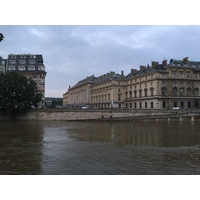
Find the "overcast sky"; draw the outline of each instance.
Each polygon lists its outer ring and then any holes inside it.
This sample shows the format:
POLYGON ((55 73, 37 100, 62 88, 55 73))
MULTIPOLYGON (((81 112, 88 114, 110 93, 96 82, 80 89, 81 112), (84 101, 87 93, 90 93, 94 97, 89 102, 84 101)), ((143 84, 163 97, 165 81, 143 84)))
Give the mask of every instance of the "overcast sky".
POLYGON ((160 26, 157 25, 153 26, 138 26, 134 25, 126 26, 125 25, 117 26, 86 25, 82 26, 62 25, 46 26, 38 25, 40 26, 26 25, 21 26, 13 25, 1 25, 0 31, 5 37, 4 41, 0 43, 0 54, 6 59, 8 54, 42 54, 47 73, 46 80, 46 97, 62 97, 70 85, 72 86, 82 79, 92 75, 99 76, 105 73, 112 71, 119 73, 123 70, 126 76, 130 72, 131 68, 137 68, 141 65, 151 64, 151 61, 157 61, 162 62, 163 58, 168 60, 168 63, 171 58, 177 59, 181 59, 188 56, 189 60, 200 61, 200 26, 179 26, 175 25, 171 26, 164 25, 160 26))
POLYGON ((46 80, 46 97, 62 97, 64 93, 68 90, 69 85, 73 86, 79 81, 91 75, 99 76, 108 72, 113 71, 119 74, 123 70, 126 76, 133 68, 139 69, 139 65, 147 65, 154 61, 162 62, 163 59, 181 59, 187 56, 189 60, 200 61, 200 31, 199 20, 199 10, 198 1, 190 0, 190 4, 173 0, 162 1, 152 0, 135 0, 133 5, 133 0, 67 0, 49 1, 47 6, 46 1, 36 0, 30 4, 23 0, 8 0, 2 2, 1 17, 0 33, 3 33, 5 37, 4 41, 0 43, 0 55, 7 59, 7 54, 42 54, 47 73, 46 80), (192 24, 187 26, 184 24, 192 24))

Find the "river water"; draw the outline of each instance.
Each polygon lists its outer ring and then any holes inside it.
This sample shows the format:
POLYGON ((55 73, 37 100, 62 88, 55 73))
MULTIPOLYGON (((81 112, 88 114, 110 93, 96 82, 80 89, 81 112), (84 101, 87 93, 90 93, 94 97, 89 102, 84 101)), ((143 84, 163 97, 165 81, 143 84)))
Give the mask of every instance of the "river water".
POLYGON ((200 174, 200 125, 199 121, 177 121, 171 122, 163 121, 155 122, 157 121, 125 122, 77 122, 55 121, 0 121, 0 174, 11 175, 19 174, 22 175, 55 175, 53 174, 62 175, 121 175, 162 175, 179 174, 183 175, 200 174))

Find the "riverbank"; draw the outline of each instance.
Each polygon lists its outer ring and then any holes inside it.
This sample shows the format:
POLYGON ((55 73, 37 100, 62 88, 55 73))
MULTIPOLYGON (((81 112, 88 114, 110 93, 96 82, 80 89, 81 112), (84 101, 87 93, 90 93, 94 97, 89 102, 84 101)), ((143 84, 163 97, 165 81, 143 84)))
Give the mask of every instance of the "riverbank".
MULTIPOLYGON (((135 121, 140 120, 165 120, 172 121, 177 120, 181 121, 186 120, 190 120, 192 121, 200 119, 200 110, 159 110, 155 109, 141 110, 132 110, 134 109, 128 110, 123 109, 101 110, 77 110, 57 109, 36 109, 23 116, 17 118, 17 120, 52 120, 57 121, 55 120, 64 121, 120 121, 127 120, 125 121, 131 120, 135 121)), ((4 118, 6 117, 0 116, 0 120, 7 120, 10 118, 4 118)))

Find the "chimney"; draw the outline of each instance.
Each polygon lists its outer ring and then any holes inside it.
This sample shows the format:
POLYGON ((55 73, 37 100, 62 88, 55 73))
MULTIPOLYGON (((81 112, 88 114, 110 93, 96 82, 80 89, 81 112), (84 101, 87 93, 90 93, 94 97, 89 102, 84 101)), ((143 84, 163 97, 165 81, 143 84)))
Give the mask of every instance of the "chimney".
POLYGON ((152 61, 152 68, 153 68, 160 63, 156 61, 152 61))
POLYGON ((124 71, 121 71, 121 75, 124 76, 124 71))
POLYGON ((188 62, 188 57, 184 57, 186 58, 183 58, 183 61, 186 65, 188 62))
POLYGON ((142 66, 141 64, 140 69, 141 72, 146 69, 146 66, 142 66))
POLYGON ((133 74, 133 73, 137 72, 137 69, 131 69, 131 73, 133 74))
POLYGON ((163 66, 167 66, 167 60, 163 60, 162 62, 163 66))

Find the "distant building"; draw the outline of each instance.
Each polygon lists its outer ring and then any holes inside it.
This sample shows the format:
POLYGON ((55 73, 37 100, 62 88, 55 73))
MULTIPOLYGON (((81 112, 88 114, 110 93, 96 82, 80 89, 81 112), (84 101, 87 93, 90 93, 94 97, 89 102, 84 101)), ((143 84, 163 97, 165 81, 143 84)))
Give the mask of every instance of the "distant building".
POLYGON ((31 77, 37 84, 38 89, 42 94, 42 100, 39 104, 39 107, 44 107, 45 97, 45 80, 46 74, 45 67, 43 63, 43 59, 42 55, 32 54, 10 54, 9 56, 8 54, 8 59, 6 61, 6 66, 5 71, 15 71, 27 77, 31 77))
POLYGON ((90 108, 96 108, 100 109, 107 108, 142 109, 171 109, 174 107, 185 109, 200 109, 200 61, 189 61, 187 57, 181 60, 173 59, 172 58, 168 64, 167 60, 163 60, 161 64, 155 61, 152 61, 151 66, 140 66, 140 69, 131 69, 131 71, 126 77, 123 73, 119 74, 112 72, 106 74, 99 77, 93 77, 95 76, 88 77, 79 82, 74 86, 68 89, 67 96, 68 102, 72 107, 78 105, 86 105, 90 108))
POLYGON ((3 72, 4 73, 6 69, 6 67, 7 59, 3 59, 0 55, 0 73, 3 72))
POLYGON ((48 108, 62 108, 63 106, 63 98, 50 97, 46 97, 45 100, 45 107, 48 108))
POLYGON ((69 103, 69 93, 67 91, 64 95, 63 93, 63 106, 66 107, 67 107, 67 106, 69 103))

